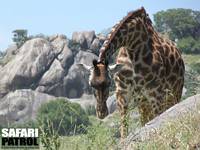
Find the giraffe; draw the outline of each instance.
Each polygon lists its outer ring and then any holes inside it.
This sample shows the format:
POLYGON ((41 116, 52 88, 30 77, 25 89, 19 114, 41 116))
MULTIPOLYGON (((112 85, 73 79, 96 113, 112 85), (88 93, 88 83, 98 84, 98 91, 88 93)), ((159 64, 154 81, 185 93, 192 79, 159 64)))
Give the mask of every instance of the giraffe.
POLYGON ((181 53, 173 42, 163 37, 156 32, 148 15, 143 7, 131 12, 113 27, 107 38, 100 49, 99 60, 93 60, 93 67, 82 64, 87 70, 90 70, 89 84, 94 88, 94 92, 97 102, 96 110, 97 116, 101 119, 108 115, 108 109, 106 105, 106 101, 109 95, 109 89, 111 78, 111 74, 114 74, 114 79, 116 87, 115 93, 116 93, 117 104, 121 118, 120 134, 122 139, 126 137, 128 132, 127 117, 127 111, 130 104, 133 104, 134 107, 138 107, 139 112, 141 116, 141 124, 143 125, 180 101, 184 82, 184 74, 185 70, 184 63, 181 57, 181 53), (116 64, 109 66, 110 57, 117 53, 116 64))

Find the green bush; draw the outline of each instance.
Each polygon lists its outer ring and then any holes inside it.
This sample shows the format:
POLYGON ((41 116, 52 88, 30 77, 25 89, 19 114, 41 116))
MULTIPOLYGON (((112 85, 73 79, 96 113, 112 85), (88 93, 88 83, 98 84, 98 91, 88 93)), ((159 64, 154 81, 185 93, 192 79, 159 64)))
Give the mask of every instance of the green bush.
POLYGON ((199 74, 200 74, 200 62, 198 63, 193 64, 192 63, 191 68, 199 74))
POLYGON ((83 126, 88 126, 89 124, 89 119, 85 112, 81 107, 79 104, 73 103, 70 102, 63 99, 58 99, 54 101, 51 101, 48 103, 42 105, 39 110, 37 115, 37 119, 39 126, 42 126, 44 131, 47 133, 52 131, 56 132, 60 135, 70 135, 74 134, 83 133, 84 131, 84 129, 80 127, 83 126))
POLYGON ((18 29, 13 31, 14 36, 13 39, 13 43, 14 41, 19 49, 28 39, 28 31, 24 29, 18 29))
POLYGON ((92 116, 96 116, 96 111, 95 106, 88 106, 85 110, 87 115, 89 116, 94 115, 92 116))
POLYGON ((78 136, 64 137, 61 142, 61 149, 78 150, 107 150, 114 149, 114 147, 116 147, 118 140, 115 136, 117 129, 115 128, 111 128, 99 122, 95 125, 90 126, 86 128, 87 132, 87 134, 83 134, 78 136))
POLYGON ((192 37, 186 37, 188 38, 183 38, 178 41, 177 44, 178 48, 184 53, 189 54, 200 54, 200 37, 199 39, 195 39, 192 37))

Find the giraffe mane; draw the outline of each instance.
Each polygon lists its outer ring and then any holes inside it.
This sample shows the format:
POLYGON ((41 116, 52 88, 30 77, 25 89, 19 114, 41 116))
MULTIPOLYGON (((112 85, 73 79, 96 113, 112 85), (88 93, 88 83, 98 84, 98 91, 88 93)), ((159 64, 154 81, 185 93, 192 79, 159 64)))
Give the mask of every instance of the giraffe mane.
POLYGON ((145 14, 147 17, 147 19, 150 24, 152 23, 149 17, 148 18, 148 14, 146 14, 146 12, 144 8, 145 7, 140 7, 142 8, 132 11, 128 12, 128 13, 125 17, 112 27, 112 31, 108 34, 106 41, 105 39, 106 44, 104 43, 100 50, 99 59, 101 62, 103 58, 102 58, 106 52, 108 47, 112 40, 115 36, 118 31, 130 18, 132 19, 133 17, 137 17, 142 14, 145 14))

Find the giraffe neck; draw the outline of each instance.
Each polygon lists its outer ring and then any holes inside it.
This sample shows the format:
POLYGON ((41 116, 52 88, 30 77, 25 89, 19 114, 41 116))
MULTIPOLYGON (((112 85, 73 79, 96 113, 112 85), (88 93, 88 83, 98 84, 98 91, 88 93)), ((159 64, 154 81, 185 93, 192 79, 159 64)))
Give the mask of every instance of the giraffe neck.
POLYGON ((130 12, 126 17, 113 27, 111 31, 100 50, 99 59, 99 61, 103 61, 107 60, 109 61, 111 56, 121 47, 125 47, 128 49, 134 49, 139 44, 144 43, 149 41, 149 37, 152 33, 148 31, 148 26, 150 25, 151 27, 151 22, 146 13, 144 9, 145 8, 142 8, 138 10, 133 12, 130 12))

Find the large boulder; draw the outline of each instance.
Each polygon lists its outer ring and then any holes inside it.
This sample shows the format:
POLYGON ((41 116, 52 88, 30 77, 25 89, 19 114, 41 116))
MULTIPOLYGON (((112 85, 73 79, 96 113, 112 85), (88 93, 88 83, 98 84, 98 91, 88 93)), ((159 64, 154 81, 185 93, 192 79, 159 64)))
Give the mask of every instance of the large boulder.
POLYGON ((32 119, 34 120, 36 118, 36 114, 38 110, 38 109, 41 105, 42 104, 55 99, 55 97, 42 93, 40 93, 35 91, 23 89, 24 90, 17 90, 8 94, 2 99, 0 99, 0 124, 2 125, 6 125, 14 123, 22 123, 32 119))
POLYGON ((66 45, 65 45, 62 52, 58 55, 58 60, 60 61, 62 68, 66 69, 65 70, 65 71, 69 71, 68 70, 74 62, 74 56, 72 50, 66 45))
POLYGON ((55 35, 49 38, 50 41, 52 45, 54 50, 56 50, 59 54, 61 52, 66 45, 68 45, 68 41, 66 36, 61 34, 62 35, 55 35))
POLYGON ((116 95, 115 94, 111 96, 107 99, 107 101, 108 113, 111 114, 117 109, 116 99, 116 95))
POLYGON ((196 113, 194 112, 199 112, 200 104, 200 94, 190 97, 183 101, 175 105, 167 110, 159 116, 155 118, 149 122, 143 127, 134 132, 129 134, 129 135, 125 140, 125 144, 123 147, 128 150, 133 146, 135 142, 140 142, 145 141, 151 139, 152 135, 153 137, 155 133, 159 133, 159 132, 163 127, 167 126, 170 122, 172 123, 176 121, 177 122, 180 118, 184 118, 189 114, 194 114, 194 113, 200 117, 200 113, 196 113))
POLYGON ((90 92, 91 94, 91 88, 88 83, 89 73, 89 72, 87 73, 81 70, 77 65, 77 63, 83 63, 89 65, 91 65, 93 59, 97 59, 97 57, 95 54, 88 52, 83 51, 79 51, 79 53, 75 56, 74 60, 76 61, 74 63, 69 70, 67 75, 64 79, 64 85, 63 85, 65 93, 68 98, 74 98, 81 97, 83 93, 89 94, 90 92))
POLYGON ((6 53, 4 57, 3 58, 3 62, 4 64, 8 63, 12 58, 13 60, 13 56, 14 58, 15 56, 18 52, 18 48, 16 44, 13 44, 9 46, 5 51, 6 53))
POLYGON ((13 90, 17 89, 30 87, 39 80, 44 73, 48 70, 52 63, 59 53, 57 52, 59 51, 54 50, 52 46, 47 40, 39 38, 38 38, 27 41, 19 50, 19 51, 14 58, 10 61, 1 69, 0 76, 1 76, 0 81, 0 98, 2 97, 10 91, 13 90))
POLYGON ((94 96, 93 95, 89 95, 85 94, 84 95, 83 94, 81 98, 68 99, 71 100, 69 101, 80 104, 82 108, 86 111, 91 108, 95 108, 96 106, 96 101, 94 96))
POLYGON ((63 91, 62 88, 63 90, 62 82, 64 78, 65 72, 60 63, 57 59, 55 59, 48 71, 46 71, 39 82, 39 85, 36 90, 43 93, 48 93, 55 96, 59 96, 63 95, 63 91))
POLYGON ((12 58, 6 63, 0 66, 1 70, 0 71, 0 98, 1 98, 11 91, 18 89, 32 89, 41 92, 56 96, 65 96, 69 98, 76 98, 81 97, 83 93, 91 94, 91 89, 88 83, 88 74, 80 70, 76 64, 79 63, 83 63, 91 65, 93 59, 97 59, 98 50, 100 46, 103 41, 101 37, 95 35, 94 31, 83 32, 74 32, 73 36, 73 40, 68 40, 65 35, 54 35, 47 38, 34 38, 26 42, 22 47, 18 49, 14 47, 9 48, 6 57, 12 58), (78 43, 84 48, 77 47, 72 44, 78 43), (85 42, 86 46, 81 42, 82 38, 85 42))
POLYGON ((85 31, 81 32, 74 32, 72 35, 72 41, 75 43, 81 44, 80 45, 82 49, 86 49, 90 48, 90 46, 95 38, 96 36, 94 31, 85 31))
MULTIPOLYGON (((90 109, 92 107, 96 108, 96 97, 95 99, 94 95, 91 95, 83 94, 82 97, 78 98, 68 99, 72 102, 74 102, 80 104, 81 106, 84 110, 90 109)), ((107 101, 107 104, 109 115, 107 118, 111 115, 110 114, 114 113, 116 109, 116 97, 117 96, 113 95, 109 97, 107 101)))
POLYGON ((99 55, 99 50, 103 44, 103 41, 101 40, 97 37, 98 38, 95 38, 90 46, 89 50, 90 48, 90 52, 91 51, 97 55, 99 55))
POLYGON ((66 48, 65 50, 65 47, 59 56, 58 54, 58 59, 55 59, 48 71, 45 72, 38 84, 37 91, 47 93, 56 96, 62 96, 70 98, 76 98, 80 97, 85 93, 89 94, 91 93, 91 89, 88 83, 88 78, 89 74, 86 73, 81 70, 80 69, 76 64, 79 63, 84 63, 90 65, 92 64, 92 60, 97 58, 97 56, 92 53, 83 51, 80 50, 76 56, 72 57, 73 56, 70 49, 66 48), (66 49, 66 54, 65 52, 66 49))
POLYGON ((41 78, 38 84, 37 91, 47 93, 56 96, 66 96, 66 95, 63 84, 64 77, 68 74, 69 68, 73 65, 74 61, 74 55, 72 51, 68 46, 68 41, 64 35, 54 35, 49 38, 54 50, 58 52, 59 54, 57 57, 53 62, 49 69, 49 70, 46 71, 41 78))

